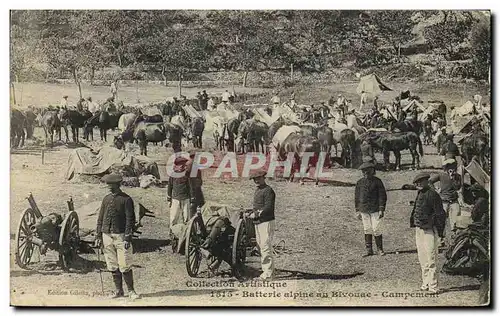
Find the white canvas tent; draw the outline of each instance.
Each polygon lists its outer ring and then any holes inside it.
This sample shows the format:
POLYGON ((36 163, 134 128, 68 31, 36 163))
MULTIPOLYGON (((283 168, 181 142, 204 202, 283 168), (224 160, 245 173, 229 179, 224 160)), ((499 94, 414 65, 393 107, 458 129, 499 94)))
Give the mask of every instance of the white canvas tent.
POLYGON ((357 88, 356 91, 359 95, 363 91, 374 96, 379 95, 381 92, 386 91, 391 91, 393 90, 386 85, 385 85, 376 74, 370 74, 361 78, 357 88))

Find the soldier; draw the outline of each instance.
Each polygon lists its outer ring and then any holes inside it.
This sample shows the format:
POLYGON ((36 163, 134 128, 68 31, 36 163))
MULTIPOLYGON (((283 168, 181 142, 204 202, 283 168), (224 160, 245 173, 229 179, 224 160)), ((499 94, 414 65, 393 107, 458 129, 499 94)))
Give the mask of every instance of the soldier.
POLYGON ((265 179, 266 172, 262 170, 252 172, 250 178, 257 186, 254 196, 253 205, 254 212, 249 217, 254 220, 257 243, 260 249, 261 255, 262 274, 260 275, 259 279, 264 280, 270 280, 273 278, 274 270, 273 240, 275 228, 275 192, 270 186, 266 184, 265 179))
POLYGON ((131 267, 132 246, 131 244, 135 222, 134 204, 132 198, 120 189, 120 184, 123 179, 119 174, 110 174, 104 177, 104 180, 108 185, 110 193, 103 199, 97 222, 96 237, 96 247, 103 246, 103 250, 108 270, 111 271, 116 289, 111 298, 118 298, 124 296, 122 280, 122 276, 127 286, 130 299, 139 299, 139 295, 135 292, 134 287, 133 273, 131 267))
POLYGON ((63 98, 60 103, 60 106, 64 108, 68 106, 68 96, 66 95, 64 95, 63 98))
POLYGON ((177 157, 174 161, 174 171, 178 173, 185 172, 185 174, 181 177, 170 177, 168 182, 167 195, 167 201, 170 206, 170 230, 175 225, 182 223, 186 223, 190 218, 191 201, 191 188, 189 178, 189 174, 186 172, 188 159, 181 157, 177 157))
POLYGON ((439 195, 440 195, 442 202, 442 206, 447 215, 449 230, 453 231, 458 218, 461 214, 460 210, 460 206, 462 199, 460 192, 461 186, 461 177, 457 172, 457 164, 455 159, 448 159, 443 162, 443 172, 433 175, 429 180, 430 186, 439 181, 440 185, 439 195))
POLYGON ((111 97, 114 102, 117 102, 117 92, 118 94, 117 80, 115 80, 111 83, 110 87, 110 91, 112 95, 112 97, 111 97))
POLYGON ((370 161, 363 163, 359 168, 363 173, 363 178, 357 182, 355 190, 355 206, 357 218, 362 220, 365 237, 366 254, 362 256, 365 257, 373 255, 372 241, 372 237, 375 236, 375 242, 380 255, 385 255, 383 248, 383 240, 380 227, 381 221, 384 216, 387 198, 386 190, 383 183, 379 178, 375 176, 375 165, 370 161))
POLYGON ((439 239, 444 237, 445 214, 442 205, 442 201, 438 193, 433 190, 429 184, 430 175, 426 173, 420 173, 415 177, 413 182, 418 190, 417 196, 413 204, 413 208, 410 219, 410 227, 415 227, 417 252, 422 274, 422 284, 420 289, 423 291, 428 291, 432 293, 438 293, 438 275, 437 271, 438 245, 439 239))

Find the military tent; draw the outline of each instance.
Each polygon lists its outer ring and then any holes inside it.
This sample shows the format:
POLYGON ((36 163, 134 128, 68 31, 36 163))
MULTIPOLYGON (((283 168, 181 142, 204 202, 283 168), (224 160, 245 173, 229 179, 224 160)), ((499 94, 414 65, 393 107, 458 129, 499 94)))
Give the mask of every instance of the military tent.
POLYGON ((391 91, 393 90, 386 85, 385 85, 376 74, 372 74, 362 77, 361 76, 360 82, 356 90, 357 93, 360 94, 364 91, 367 93, 374 95, 379 95, 381 92, 386 91, 391 91))

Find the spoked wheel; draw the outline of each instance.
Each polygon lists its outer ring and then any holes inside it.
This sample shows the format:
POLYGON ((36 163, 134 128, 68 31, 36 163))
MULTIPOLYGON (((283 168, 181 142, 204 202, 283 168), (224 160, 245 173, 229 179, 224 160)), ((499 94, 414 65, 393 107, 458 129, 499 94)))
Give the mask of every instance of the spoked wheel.
POLYGON ((18 226, 16 235, 16 239, 15 258, 16 262, 21 268, 26 269, 31 260, 35 247, 39 247, 32 242, 33 233, 30 227, 36 223, 36 216, 34 211, 30 207, 22 213, 18 226))
POLYGON ((188 227, 186 235, 186 246, 185 250, 186 260, 186 268, 189 276, 196 277, 198 274, 202 259, 201 246, 207 236, 206 230, 201 216, 196 215, 188 223, 188 227))
POLYGON ((240 218, 237 223, 232 246, 232 271, 234 276, 239 277, 246 261, 246 254, 248 242, 248 235, 246 229, 245 220, 242 218, 240 218))
POLYGON ((72 211, 66 217, 62 224, 59 239, 59 258, 61 266, 64 270, 68 270, 77 259, 77 251, 79 247, 80 240, 79 233, 79 221, 78 216, 76 212, 72 211))

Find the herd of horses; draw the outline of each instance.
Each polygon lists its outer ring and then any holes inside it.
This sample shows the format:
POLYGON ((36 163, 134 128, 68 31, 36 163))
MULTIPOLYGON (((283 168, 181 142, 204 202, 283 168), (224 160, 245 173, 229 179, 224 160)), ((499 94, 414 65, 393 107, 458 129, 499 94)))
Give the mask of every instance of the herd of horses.
MULTIPOLYGON (((236 117, 226 120, 219 117, 213 117, 213 135, 217 149, 223 151, 269 153, 271 149, 277 153, 280 159, 286 159, 289 153, 294 153, 294 171, 299 167, 303 156, 307 153, 312 153, 311 166, 315 164, 321 152, 326 153, 324 165, 329 166, 334 160, 346 168, 356 168, 367 158, 374 159, 374 152, 378 151, 382 152, 386 169, 390 168, 389 153, 394 152, 396 170, 401 169, 401 151, 409 150, 412 157, 412 168, 419 168, 423 149, 421 135, 424 131, 422 122, 417 120, 387 120, 382 128, 371 128, 354 116, 355 126, 339 128, 333 127, 328 117, 320 115, 317 122, 305 123, 282 116, 269 125, 253 117, 255 113, 250 110, 243 110, 236 117), (273 140, 280 129, 290 127, 294 130, 277 142, 273 140), (343 150, 338 158, 338 144, 343 150), (335 147, 335 154, 331 153, 335 147)), ((65 130, 66 142, 69 142, 68 128, 71 129, 73 142, 77 143, 80 138, 79 129, 83 130, 83 139, 93 140, 93 128, 98 128, 100 132, 100 139, 106 142, 108 129, 118 129, 119 133, 112 141, 117 148, 125 148, 125 144, 135 142, 139 145, 141 154, 146 156, 148 143, 162 144, 167 140, 175 151, 180 151, 182 146, 182 138, 192 142, 194 148, 203 148, 203 134, 206 122, 204 117, 190 117, 180 112, 184 124, 175 124, 176 111, 167 110, 160 105, 158 109, 161 114, 151 116, 145 115, 139 109, 129 107, 113 111, 99 111, 93 114, 86 110, 81 111, 65 108, 20 111, 16 109, 11 110, 11 147, 23 147, 25 136, 31 139, 35 125, 42 127, 45 134, 45 143, 53 145, 55 133, 61 141, 61 130, 65 130)), ((475 132, 461 140, 462 158, 468 163, 475 157, 484 162, 489 151, 488 137, 483 133, 475 132)))

